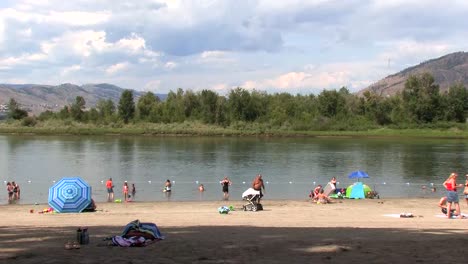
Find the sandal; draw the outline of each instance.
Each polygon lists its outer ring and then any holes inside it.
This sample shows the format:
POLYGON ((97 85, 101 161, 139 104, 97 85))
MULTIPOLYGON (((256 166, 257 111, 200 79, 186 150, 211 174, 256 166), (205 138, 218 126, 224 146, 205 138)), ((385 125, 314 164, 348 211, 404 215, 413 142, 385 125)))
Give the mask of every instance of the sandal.
POLYGON ((73 249, 73 245, 69 240, 64 246, 66 250, 68 250, 73 249))
POLYGON ((78 242, 74 242, 72 246, 74 249, 80 249, 81 247, 79 243, 78 242))

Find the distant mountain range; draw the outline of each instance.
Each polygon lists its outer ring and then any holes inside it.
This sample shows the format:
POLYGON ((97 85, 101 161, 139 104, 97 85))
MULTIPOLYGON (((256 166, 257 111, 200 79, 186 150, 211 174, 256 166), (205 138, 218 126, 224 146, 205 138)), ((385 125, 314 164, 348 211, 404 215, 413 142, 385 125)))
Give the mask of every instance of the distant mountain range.
MULTIPOLYGON (((0 106, 7 104, 10 98, 14 98, 26 110, 35 114, 48 110, 57 111, 70 104, 75 101, 76 96, 82 96, 86 102, 86 108, 94 107, 99 100, 104 99, 104 100, 111 99, 117 104, 124 89, 114 85, 104 83, 100 84, 88 84, 80 86, 68 83, 55 86, 48 85, 26 84, 0 84, 0 106)), ((357 95, 362 95, 365 91, 369 90, 384 96, 389 95, 394 95, 398 92, 403 90, 406 79, 411 75, 416 75, 427 72, 433 75, 437 84, 439 84, 441 92, 446 91, 452 85, 460 83, 468 89, 468 53, 464 52, 457 52, 427 61, 394 74, 387 77, 358 92, 357 95)), ((135 102, 144 92, 134 91, 135 102)), ((156 94, 162 100, 166 99, 167 94, 156 94)))
POLYGON ((410 75, 418 75, 426 72, 431 74, 435 78, 435 83, 439 85, 441 93, 447 91, 449 87, 455 84, 462 84, 468 89, 468 52, 456 52, 434 59, 429 60, 420 64, 403 70, 395 74, 388 76, 381 80, 358 92, 359 96, 368 90, 384 96, 393 95, 404 89, 405 82, 410 75))
MULTIPOLYGON (((124 89, 114 85, 104 83, 100 84, 88 84, 80 86, 68 83, 56 86, 31 84, 0 84, 0 105, 9 103, 10 98, 14 98, 21 106, 29 112, 36 114, 43 112, 47 110, 56 111, 62 109, 65 105, 69 105, 74 102, 77 96, 82 96, 85 100, 87 108, 94 107, 98 101, 102 99, 106 100, 110 99, 117 104, 124 89)), ((136 101, 144 92, 134 91, 133 94, 136 101)), ((166 94, 156 94, 160 99, 165 99, 166 94)))

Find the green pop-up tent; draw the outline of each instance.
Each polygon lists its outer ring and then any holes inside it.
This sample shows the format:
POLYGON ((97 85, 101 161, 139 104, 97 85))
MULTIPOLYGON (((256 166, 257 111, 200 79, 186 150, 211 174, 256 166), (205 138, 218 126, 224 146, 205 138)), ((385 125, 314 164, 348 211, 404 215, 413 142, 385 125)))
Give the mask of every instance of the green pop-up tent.
POLYGON ((366 197, 366 193, 370 192, 372 191, 370 187, 366 185, 361 182, 357 182, 352 185, 348 186, 346 189, 346 197, 352 199, 363 199, 366 197))

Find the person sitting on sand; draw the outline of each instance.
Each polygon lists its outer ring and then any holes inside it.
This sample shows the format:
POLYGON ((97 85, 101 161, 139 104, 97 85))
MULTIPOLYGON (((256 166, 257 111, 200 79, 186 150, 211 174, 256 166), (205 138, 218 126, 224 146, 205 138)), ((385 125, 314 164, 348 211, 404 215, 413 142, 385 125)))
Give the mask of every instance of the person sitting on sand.
MULTIPOLYGON (((444 215, 447 215, 447 197, 445 196, 443 197, 439 200, 438 206, 442 209, 441 210, 444 215)), ((455 216, 459 216, 458 215, 455 211, 457 211, 454 209, 449 210, 451 211, 451 215, 455 216)))
POLYGON ((333 189, 336 190, 337 181, 336 177, 332 177, 329 183, 331 184, 333 189))
POLYGON ((309 197, 313 199, 314 200, 319 194, 322 189, 322 185, 317 185, 311 192, 309 195, 309 197))
POLYGON ((333 202, 331 200, 328 196, 326 196, 323 189, 321 189, 319 193, 314 199, 317 203, 318 204, 324 204, 333 202))

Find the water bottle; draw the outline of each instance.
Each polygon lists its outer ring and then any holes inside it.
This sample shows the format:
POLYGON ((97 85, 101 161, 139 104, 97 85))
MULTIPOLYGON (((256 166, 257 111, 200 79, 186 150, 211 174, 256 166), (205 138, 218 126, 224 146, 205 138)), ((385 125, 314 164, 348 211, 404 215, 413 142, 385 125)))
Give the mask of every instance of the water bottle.
POLYGON ((82 232, 81 228, 78 228, 77 230, 76 239, 79 244, 82 244, 82 232))
POLYGON ((82 227, 81 230, 82 230, 81 234, 82 240, 81 239, 81 244, 89 244, 89 237, 88 228, 86 227, 82 227))

